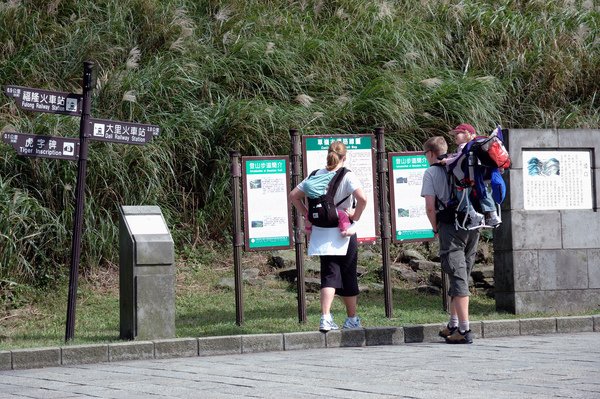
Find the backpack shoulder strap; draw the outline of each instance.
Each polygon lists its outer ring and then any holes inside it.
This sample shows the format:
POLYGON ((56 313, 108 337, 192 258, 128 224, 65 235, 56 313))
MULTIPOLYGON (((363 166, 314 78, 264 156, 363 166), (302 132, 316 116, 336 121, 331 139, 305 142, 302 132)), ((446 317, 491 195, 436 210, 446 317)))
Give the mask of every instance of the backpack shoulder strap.
POLYGON ((327 194, 330 195, 334 196, 344 176, 348 171, 345 167, 341 167, 343 168, 338 169, 330 182, 328 187, 327 194))
MULTIPOLYGON (((455 196, 454 185, 454 176, 452 172, 447 170, 445 165, 442 164, 438 162, 431 165, 432 166, 443 168, 443 169, 446 174, 448 187, 450 188, 450 202, 452 202, 452 200, 455 196)), ((436 206, 437 209, 444 209, 448 208, 448 205, 444 203, 436 196, 435 198, 436 206)))
POLYGON ((313 176, 317 174, 315 173, 317 173, 319 169, 312 171, 309 175, 308 177, 312 177, 313 176))
MULTIPOLYGON (((349 170, 345 166, 336 171, 336 173, 329 185, 326 195, 330 195, 333 199, 339 187, 343 179, 343 178, 349 170)), ((347 199, 351 195, 348 195, 342 200, 335 204, 336 207, 347 199)))

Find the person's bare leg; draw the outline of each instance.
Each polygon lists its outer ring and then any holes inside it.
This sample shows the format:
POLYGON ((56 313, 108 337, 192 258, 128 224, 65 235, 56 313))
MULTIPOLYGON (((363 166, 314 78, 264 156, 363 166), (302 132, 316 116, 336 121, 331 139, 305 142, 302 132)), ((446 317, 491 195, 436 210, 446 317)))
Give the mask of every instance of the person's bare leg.
POLYGON ((459 324, 462 322, 469 322, 469 296, 454 296, 452 302, 455 310, 459 320, 459 324))
POLYGON ((343 300, 346 308, 347 316, 350 317, 354 317, 356 316, 357 304, 357 300, 358 296, 351 296, 349 297, 342 297, 343 300))
POLYGON ((324 315, 330 314, 331 307, 335 296, 335 288, 329 287, 325 287, 320 289, 320 295, 321 313, 324 315))
POLYGON ((455 306, 454 297, 451 297, 450 301, 449 310, 450 315, 449 319, 448 324, 447 324, 449 328, 454 328, 458 327, 459 321, 457 313, 455 306))

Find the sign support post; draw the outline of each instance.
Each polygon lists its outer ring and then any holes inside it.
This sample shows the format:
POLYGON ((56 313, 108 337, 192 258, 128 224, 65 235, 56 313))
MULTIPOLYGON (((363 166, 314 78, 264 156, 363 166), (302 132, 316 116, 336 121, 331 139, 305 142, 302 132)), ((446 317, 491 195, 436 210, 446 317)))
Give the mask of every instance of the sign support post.
POLYGON ((240 185, 241 172, 240 161, 241 154, 237 151, 230 151, 231 167, 233 203, 233 227, 234 271, 235 292, 236 312, 236 324, 239 326, 243 325, 244 320, 243 301, 243 285, 241 261, 242 253, 242 249, 244 241, 241 229, 240 202, 241 204, 240 185))
MULTIPOLYGON (((300 323, 306 323, 307 318, 306 309, 306 297, 304 263, 304 224, 302 216, 294 206, 292 206, 294 224, 295 228, 294 234, 295 248, 295 255, 297 274, 297 290, 298 312, 298 318, 300 323)), ((295 188, 301 181, 301 170, 300 166, 301 150, 301 143, 299 134, 297 129, 290 129, 292 145, 292 188, 295 188)))
POLYGON ((384 128, 376 128, 375 130, 377 145, 377 165, 379 188, 380 228, 383 264, 382 267, 384 287, 384 293, 385 311, 386 317, 391 318, 393 313, 392 292, 392 286, 390 272, 390 226, 388 216, 389 212, 387 182, 386 179, 388 168, 385 149, 384 128))
POLYGON ((65 341, 69 341, 74 338, 75 324, 75 315, 78 280, 78 273, 81 251, 81 239, 83 227, 83 221, 85 198, 85 184, 87 167, 88 149, 89 123, 91 104, 92 78, 93 62, 87 61, 84 64, 84 73, 82 86, 83 90, 82 111, 80 126, 80 140, 78 166, 76 189, 76 206, 74 218, 71 258, 68 295, 67 318, 66 326, 65 341))

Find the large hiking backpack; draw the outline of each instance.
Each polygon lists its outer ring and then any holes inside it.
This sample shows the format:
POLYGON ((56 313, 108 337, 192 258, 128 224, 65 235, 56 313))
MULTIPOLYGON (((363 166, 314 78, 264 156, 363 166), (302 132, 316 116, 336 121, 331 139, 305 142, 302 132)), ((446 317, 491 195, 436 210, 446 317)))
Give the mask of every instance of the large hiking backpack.
POLYGON ((501 176, 501 169, 509 168, 511 163, 510 157, 503 143, 503 136, 501 127, 499 125, 490 136, 478 136, 466 144, 461 152, 461 156, 448 165, 448 169, 453 173, 457 180, 457 185, 464 188, 469 187, 473 188, 471 195, 476 200, 487 197, 487 193, 485 187, 485 182, 489 180, 492 190, 492 197, 495 203, 499 205, 504 201, 506 194, 506 186, 501 176))
POLYGON ((453 224, 458 228, 466 229, 466 225, 470 222, 469 217, 470 209, 468 208, 473 206, 473 202, 470 198, 472 193, 472 187, 462 185, 451 171, 447 170, 446 165, 440 163, 436 163, 431 166, 436 166, 442 168, 446 174, 450 195, 448 201, 444 202, 436 197, 437 221, 449 224, 453 224))
POLYGON ((305 192, 307 196, 308 204, 308 220, 314 225, 320 227, 337 227, 339 222, 337 210, 337 206, 347 199, 349 195, 336 204, 334 198, 338 188, 345 175, 349 170, 343 167, 334 172, 326 173, 327 174, 316 175, 317 170, 313 171, 309 176, 305 183, 305 192))

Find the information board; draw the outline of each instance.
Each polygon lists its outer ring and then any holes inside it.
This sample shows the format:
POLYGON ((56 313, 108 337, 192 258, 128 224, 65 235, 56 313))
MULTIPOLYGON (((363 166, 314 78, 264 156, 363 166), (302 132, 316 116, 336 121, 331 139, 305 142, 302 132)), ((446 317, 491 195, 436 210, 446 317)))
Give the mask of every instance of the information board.
POLYGON ((269 156, 265 157, 242 157, 243 194, 245 233, 245 251, 290 248, 292 244, 291 209, 289 201, 290 182, 289 157, 269 156))
POLYGON ((574 150, 522 150, 523 168, 524 210, 593 209, 592 173, 592 154, 590 149, 574 150))
POLYGON ((379 225, 375 209, 376 209, 377 200, 374 187, 375 178, 374 136, 369 134, 357 135, 343 134, 345 135, 318 135, 302 137, 303 151, 303 168, 304 176, 308 176, 312 171, 325 167, 328 147, 333 141, 341 141, 347 146, 347 152, 345 166, 357 175, 362 184, 364 193, 367 197, 367 205, 361 217, 357 230, 357 237, 359 242, 373 242, 378 238, 379 225))
POLYGON ((390 188, 393 237, 394 241, 426 241, 434 238, 434 234, 426 214, 425 200, 421 195, 423 175, 429 164, 422 152, 388 153, 389 173, 389 184, 390 188))

